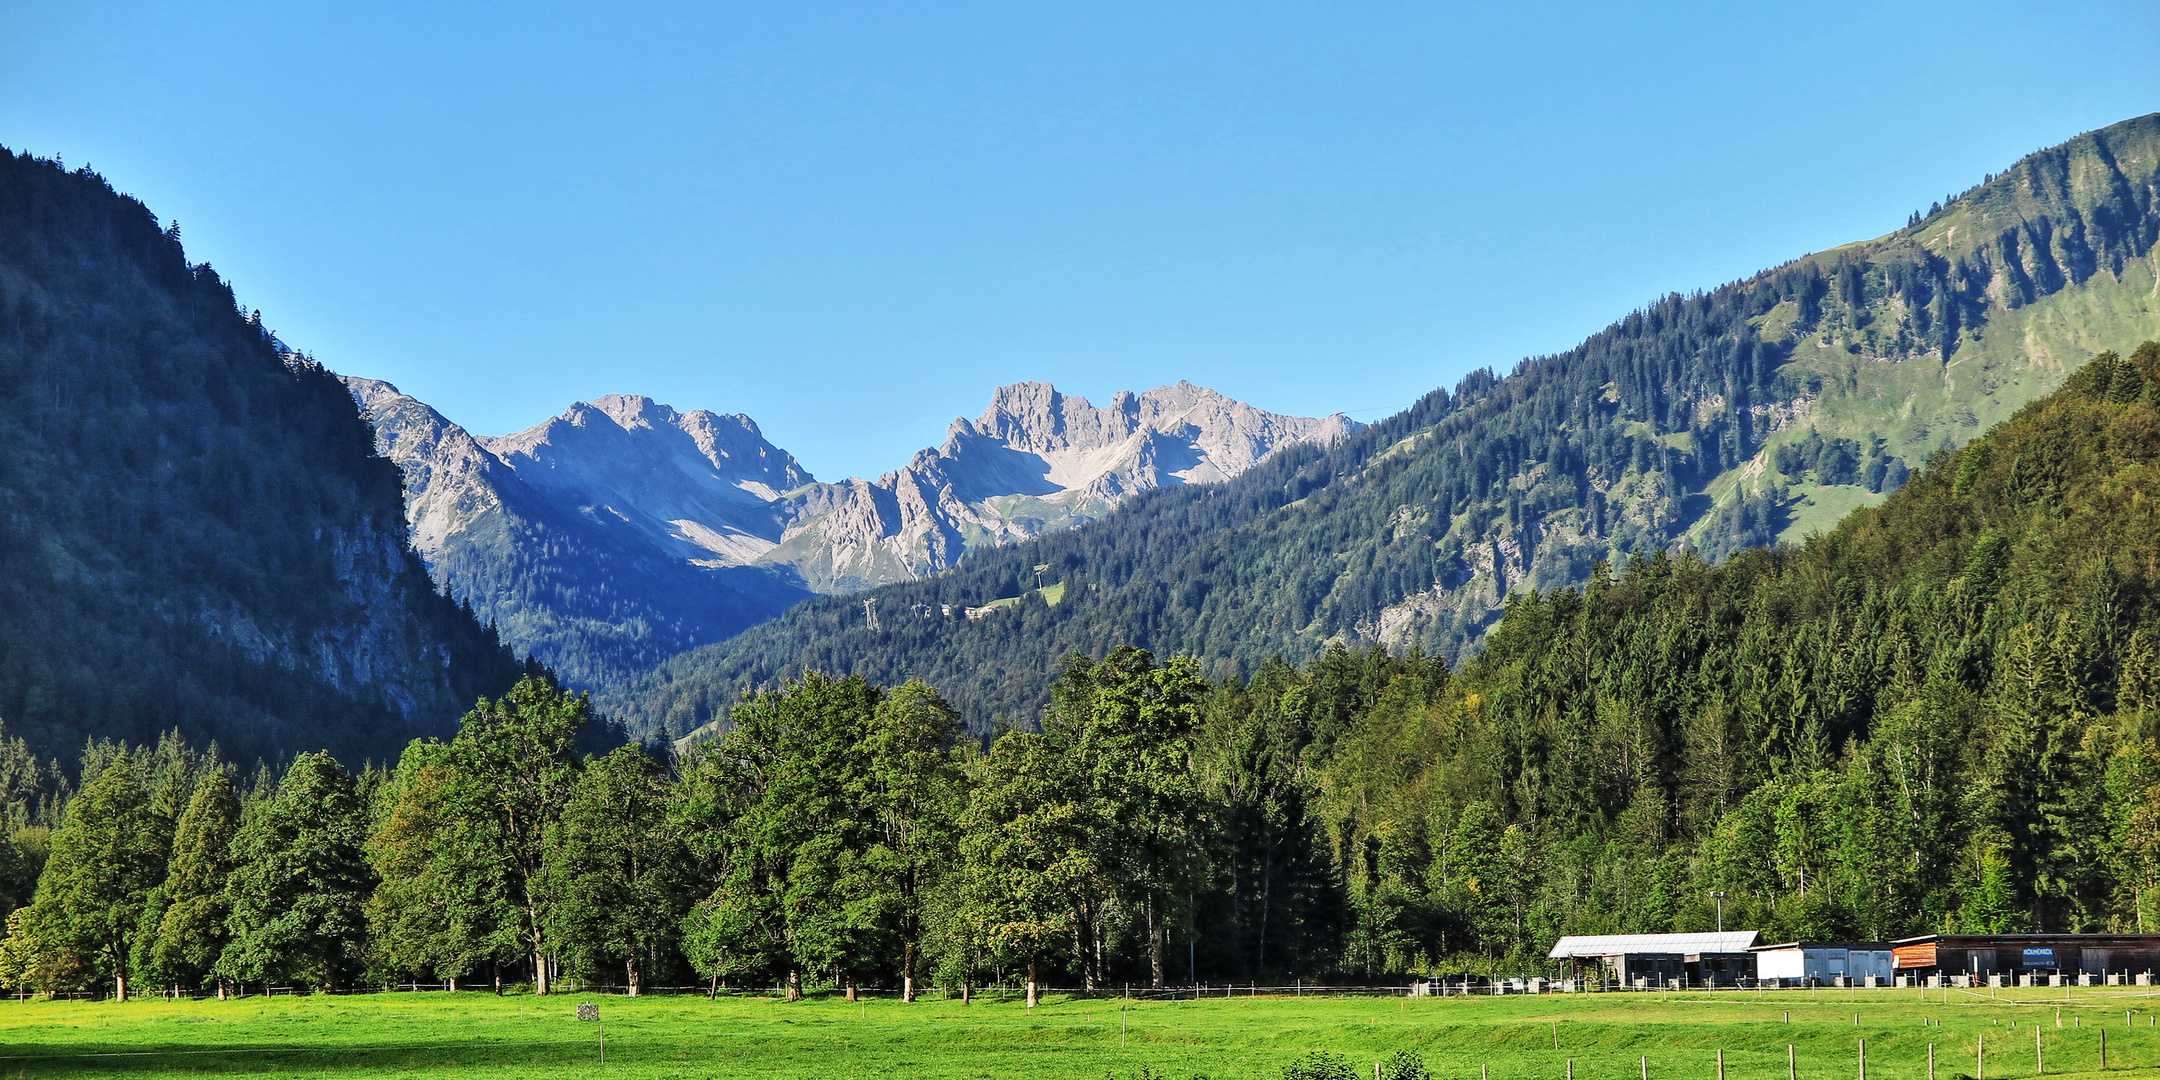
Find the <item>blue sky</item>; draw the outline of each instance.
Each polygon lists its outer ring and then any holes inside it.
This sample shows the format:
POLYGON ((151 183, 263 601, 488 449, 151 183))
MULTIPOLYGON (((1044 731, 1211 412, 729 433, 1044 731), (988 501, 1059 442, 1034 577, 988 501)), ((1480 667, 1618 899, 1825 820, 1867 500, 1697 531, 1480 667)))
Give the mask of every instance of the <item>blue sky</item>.
POLYGON ((123 3, 0 4, 0 143, 94 167, 182 228, 192 258, 211 261, 284 338, 341 371, 389 379, 480 434, 514 431, 603 392, 646 393, 679 407, 745 412, 823 479, 892 469, 1004 382, 1038 378, 1091 397, 1189 379, 1277 411, 1377 418, 1471 369, 1563 348, 1657 294, 1713 285, 1806 252, 1891 230, 1912 210, 2075 133, 2160 108, 2160 5, 2140 4, 1225 4, 123 3))

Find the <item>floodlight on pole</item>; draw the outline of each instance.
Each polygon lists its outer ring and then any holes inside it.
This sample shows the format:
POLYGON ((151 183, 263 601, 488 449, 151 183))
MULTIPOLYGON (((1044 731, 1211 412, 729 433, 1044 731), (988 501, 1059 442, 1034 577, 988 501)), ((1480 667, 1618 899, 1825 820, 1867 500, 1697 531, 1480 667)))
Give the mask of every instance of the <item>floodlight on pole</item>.
POLYGON ((1723 902, 1727 895, 1726 891, 1716 890, 1710 894, 1716 902, 1717 910, 1717 929, 1721 934, 1723 930, 1722 909, 1723 902))

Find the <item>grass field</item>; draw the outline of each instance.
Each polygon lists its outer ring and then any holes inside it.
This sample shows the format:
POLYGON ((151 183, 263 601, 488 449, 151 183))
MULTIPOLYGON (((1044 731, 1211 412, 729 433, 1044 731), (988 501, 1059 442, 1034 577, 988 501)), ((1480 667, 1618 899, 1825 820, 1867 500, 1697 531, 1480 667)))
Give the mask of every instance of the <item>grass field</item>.
POLYGON ((2034 1025, 2040 1025, 2049 1075, 2098 1075, 2101 1032, 2105 1031, 2111 1076, 2160 1075, 2160 1027, 2151 1026, 2160 998, 2151 991, 2003 991, 2003 997, 1940 991, 1824 991, 1756 995, 1752 992, 1623 994, 1461 999, 1274 997, 1135 1002, 1053 999, 1031 1013, 1015 1002, 780 1001, 758 998, 495 997, 488 994, 397 993, 365 996, 128 1003, 0 1002, 0 1077, 260 1075, 302 1077, 644 1077, 1119 1078, 1138 1076, 1272 1078, 1293 1058, 1316 1049, 1342 1054, 1361 1078, 1398 1049, 1421 1053, 1436 1077, 1501 1080, 1565 1080, 1570 1060, 1577 1080, 1639 1080, 1645 1058, 1651 1080, 1717 1080, 1716 1053, 1723 1050, 1727 1080, 1783 1079, 1792 1043, 1803 1080, 1857 1077, 1859 1040, 1866 1039, 1868 1080, 1925 1080, 1928 1043, 1934 1043, 1940 1080, 1973 1074, 1975 1038, 1985 1036, 1989 1080, 2034 1076, 2034 1025), (599 1004, 600 1024, 578 1022, 573 1007, 583 999, 599 1004), (600 1027, 606 1031, 606 1062, 600 1062, 600 1027))

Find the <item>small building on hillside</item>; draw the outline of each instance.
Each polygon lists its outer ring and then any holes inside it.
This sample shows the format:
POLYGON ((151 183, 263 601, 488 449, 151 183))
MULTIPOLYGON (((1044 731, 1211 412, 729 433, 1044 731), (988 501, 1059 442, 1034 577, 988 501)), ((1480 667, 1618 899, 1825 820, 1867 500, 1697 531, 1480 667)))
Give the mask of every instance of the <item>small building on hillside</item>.
POLYGON ((1569 960, 1578 973, 1628 986, 1640 984, 1656 987, 1671 986, 1731 985, 1754 976, 1752 948, 1760 938, 1757 930, 1676 934, 1592 935, 1561 937, 1549 953, 1549 958, 1569 960), (1596 967, 1595 975, 1582 969, 1596 967))
POLYGON ((1868 985, 1866 980, 1871 977, 1879 980, 1878 985, 1888 985, 1895 973, 1893 946, 1884 942, 1790 942, 1755 946, 1752 951, 1755 957, 1755 974, 1758 979, 1816 985, 1868 985), (1840 984, 1839 979, 1851 979, 1850 984, 1840 984))
POLYGON ((2107 976, 2123 976, 2126 983, 2160 971, 2160 934, 2017 934, 1983 935, 1929 934, 1891 942, 1897 975, 1967 977, 1980 984, 1989 976, 2011 978, 2057 976, 2092 976, 2095 982, 2105 982, 2107 976))

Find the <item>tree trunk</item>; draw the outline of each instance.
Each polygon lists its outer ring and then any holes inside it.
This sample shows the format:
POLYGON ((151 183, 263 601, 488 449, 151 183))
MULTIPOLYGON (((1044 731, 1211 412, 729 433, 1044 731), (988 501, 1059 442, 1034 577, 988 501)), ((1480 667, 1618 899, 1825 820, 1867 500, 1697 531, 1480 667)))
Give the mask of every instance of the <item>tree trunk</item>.
POLYGON ((1026 1008, 1033 1009, 1038 1004, 1038 987, 1036 965, 1032 958, 1028 965, 1028 971, 1026 987, 1026 1008))
POLYGON ((858 990, 856 985, 852 981, 848 983, 846 990, 846 1002, 853 1003, 858 1000, 858 990))
POLYGON ((638 968, 634 959, 626 959, 626 974, 628 986, 628 996, 635 998, 640 996, 641 982, 638 968))
POLYGON ((1272 870, 1272 856, 1274 844, 1270 842, 1264 846, 1260 919, 1256 945, 1255 973, 1261 978, 1265 978, 1265 960, 1271 900, 1272 870))
POLYGON ((965 1006, 971 1003, 971 986, 970 982, 963 980, 961 987, 962 1004, 965 1006))
POLYGON ((117 974, 115 978, 116 993, 115 1000, 124 1003, 127 999, 127 982, 125 974, 117 974))
POLYGON ((458 980, 456 975, 451 975, 446 978, 446 992, 455 993, 458 989, 457 984, 458 980))
POLYGON ((550 990, 547 966, 547 960, 537 940, 534 944, 533 956, 535 967, 535 994, 544 996, 549 994, 550 990))
POLYGON ((800 1001, 803 997, 799 972, 791 968, 787 976, 786 1001, 791 1002, 800 1001))
POLYGON ((222 1001, 227 1000, 227 988, 221 976, 216 981, 216 986, 217 1000, 222 1001))
POLYGON ((1145 910, 1146 928, 1148 936, 1151 985, 1160 988, 1164 982, 1162 936, 1158 924, 1156 899, 1151 895, 1146 899, 1145 910))
POLYGON ((915 975, 916 945, 911 940, 904 947, 903 982, 903 1003, 912 1003, 916 1000, 915 975))

